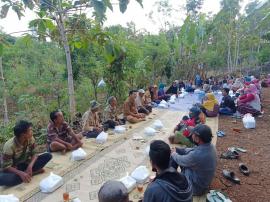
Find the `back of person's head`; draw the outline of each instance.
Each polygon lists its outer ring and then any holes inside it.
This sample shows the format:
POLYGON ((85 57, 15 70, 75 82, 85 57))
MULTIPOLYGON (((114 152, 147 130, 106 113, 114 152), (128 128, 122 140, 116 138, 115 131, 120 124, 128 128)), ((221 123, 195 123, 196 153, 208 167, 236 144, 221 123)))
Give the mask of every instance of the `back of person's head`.
POLYGON ((24 120, 21 120, 17 122, 13 130, 14 130, 14 135, 18 138, 23 134, 27 132, 28 128, 32 127, 32 123, 24 120))
POLYGON ((129 96, 136 92, 139 92, 136 90, 130 90, 129 92, 129 96))
POLYGON ((223 90, 227 93, 225 94, 229 94, 230 89, 228 88, 223 88, 223 90))
POLYGON ((128 191, 127 189, 122 182, 116 181, 110 181, 112 180, 105 182, 100 189, 98 193, 98 198, 99 202, 129 202, 128 191))
POLYGON ((169 167, 170 157, 171 152, 170 148, 168 144, 161 140, 154 140, 150 145, 150 147, 149 156, 152 163, 153 164, 154 164, 159 168, 163 170, 168 168, 169 167))
POLYGON ((57 117, 57 113, 61 111, 58 110, 54 110, 56 111, 52 111, 50 114, 50 118, 53 123, 57 117))
POLYGON ((194 128, 191 132, 191 133, 196 135, 196 136, 200 137, 201 140, 205 143, 210 143, 212 139, 213 135, 212 134, 211 128, 208 126, 204 124, 199 124, 194 127, 194 128))

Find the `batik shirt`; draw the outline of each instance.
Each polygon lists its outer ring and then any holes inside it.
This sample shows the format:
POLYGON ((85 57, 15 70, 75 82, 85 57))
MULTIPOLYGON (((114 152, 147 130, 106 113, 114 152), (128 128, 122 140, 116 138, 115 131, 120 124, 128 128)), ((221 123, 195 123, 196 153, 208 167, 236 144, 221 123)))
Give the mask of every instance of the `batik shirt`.
POLYGON ((3 148, 3 166, 1 166, 5 169, 9 167, 15 167, 19 164, 24 163, 30 163, 32 158, 36 153, 36 147, 35 140, 33 137, 29 140, 27 142, 25 145, 21 145, 16 137, 13 137, 6 142, 3 148))

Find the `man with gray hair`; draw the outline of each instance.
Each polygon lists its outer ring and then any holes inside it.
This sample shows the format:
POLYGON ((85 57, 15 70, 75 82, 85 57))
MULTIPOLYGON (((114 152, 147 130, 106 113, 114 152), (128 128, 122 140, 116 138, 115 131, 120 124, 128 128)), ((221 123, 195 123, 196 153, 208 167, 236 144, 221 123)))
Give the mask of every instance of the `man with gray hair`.
POLYGON ((112 180, 105 182, 98 192, 98 198, 99 202, 129 202, 128 190, 127 189, 124 185, 124 184, 118 181, 110 181, 112 180))

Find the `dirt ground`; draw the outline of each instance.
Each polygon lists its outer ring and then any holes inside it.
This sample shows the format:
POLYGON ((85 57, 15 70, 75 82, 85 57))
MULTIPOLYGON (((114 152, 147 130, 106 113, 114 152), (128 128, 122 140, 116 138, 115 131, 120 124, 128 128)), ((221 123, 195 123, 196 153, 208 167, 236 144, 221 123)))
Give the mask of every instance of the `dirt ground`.
POLYGON ((225 131, 226 136, 222 138, 218 138, 217 144, 218 160, 218 164, 216 174, 210 189, 218 189, 225 193, 234 202, 265 202, 270 201, 270 176, 269 172, 270 168, 270 88, 264 88, 263 91, 262 101, 265 114, 260 118, 256 118, 256 129, 245 129, 241 119, 238 119, 236 123, 232 122, 236 119, 229 117, 219 117, 219 130, 225 131), (228 160, 219 158, 221 154, 227 150, 227 148, 232 146, 238 146, 247 149, 247 153, 240 153, 240 158, 237 160, 228 160), (242 184, 238 185, 233 183, 225 179, 222 175, 222 169, 228 169, 235 172, 236 176, 240 178, 242 184), (251 171, 250 176, 244 176, 239 170, 238 166, 241 162, 245 163, 251 171), (234 132, 232 128, 237 128, 241 129, 241 133, 234 132))

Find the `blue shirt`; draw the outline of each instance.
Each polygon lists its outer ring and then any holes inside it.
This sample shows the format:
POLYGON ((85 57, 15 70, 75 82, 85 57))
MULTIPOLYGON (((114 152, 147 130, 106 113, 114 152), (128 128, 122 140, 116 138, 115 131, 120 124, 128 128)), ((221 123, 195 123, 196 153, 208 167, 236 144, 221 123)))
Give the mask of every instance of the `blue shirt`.
POLYGON ((208 188, 214 176, 216 168, 217 162, 216 150, 214 146, 210 143, 206 143, 192 148, 187 148, 183 150, 183 154, 179 154, 175 153, 172 154, 172 157, 177 164, 183 168, 182 171, 183 173, 188 179, 191 183, 193 187, 193 195, 200 195, 204 193, 208 188))

